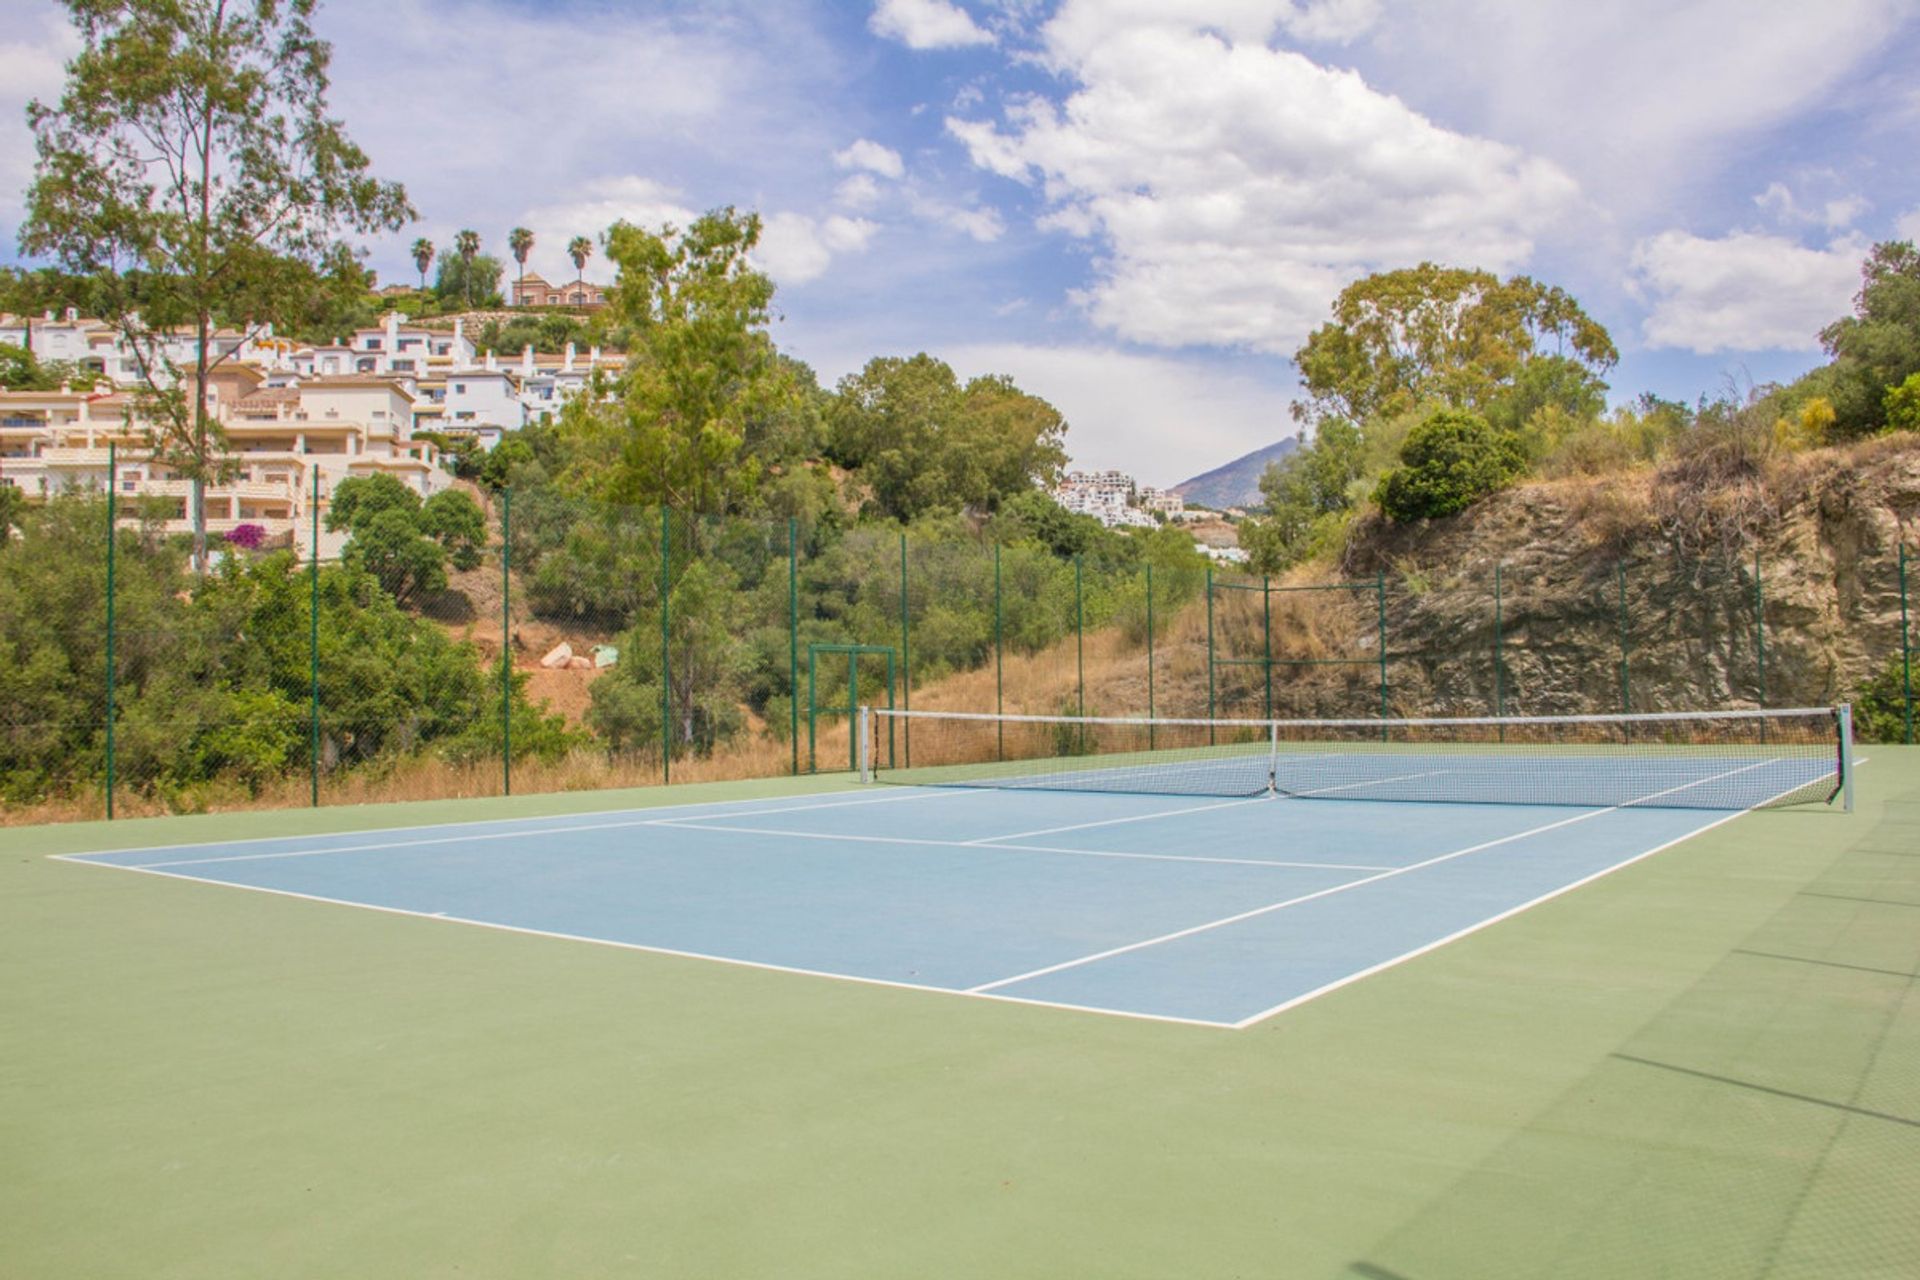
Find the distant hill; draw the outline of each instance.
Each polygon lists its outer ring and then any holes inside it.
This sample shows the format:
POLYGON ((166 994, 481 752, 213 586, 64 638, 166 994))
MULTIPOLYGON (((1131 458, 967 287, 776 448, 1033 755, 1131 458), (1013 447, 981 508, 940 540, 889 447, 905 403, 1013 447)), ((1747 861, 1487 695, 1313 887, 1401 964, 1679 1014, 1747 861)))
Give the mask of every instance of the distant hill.
POLYGON ((1217 509, 1233 506, 1245 507, 1259 505, 1263 500, 1257 484, 1268 465, 1284 457, 1296 449, 1297 441, 1290 437, 1259 449, 1172 487, 1172 491, 1188 501, 1217 509))

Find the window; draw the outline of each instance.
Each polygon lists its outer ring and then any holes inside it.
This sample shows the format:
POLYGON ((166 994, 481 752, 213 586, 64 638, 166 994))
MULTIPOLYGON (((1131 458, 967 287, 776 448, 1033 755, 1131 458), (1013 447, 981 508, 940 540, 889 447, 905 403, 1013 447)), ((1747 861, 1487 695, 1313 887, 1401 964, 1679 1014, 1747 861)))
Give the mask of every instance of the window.
POLYGON ((465 384, 454 384, 452 388, 454 394, 465 396, 467 389, 465 384))

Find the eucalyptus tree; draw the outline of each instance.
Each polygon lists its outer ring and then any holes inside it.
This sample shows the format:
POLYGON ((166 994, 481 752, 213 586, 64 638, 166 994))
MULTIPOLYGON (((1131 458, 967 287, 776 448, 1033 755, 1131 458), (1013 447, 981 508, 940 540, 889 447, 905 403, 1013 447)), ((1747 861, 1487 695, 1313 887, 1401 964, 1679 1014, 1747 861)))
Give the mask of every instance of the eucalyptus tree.
POLYGON ((436 255, 436 248, 429 239, 423 237, 415 240, 411 249, 411 256, 420 276, 420 288, 423 294, 426 290, 426 274, 433 262, 436 255))
POLYGON ((220 424, 209 411, 210 376, 276 317, 295 313, 348 274, 364 279, 341 235, 397 230, 415 216, 402 186, 372 177, 369 159, 327 110, 331 48, 311 27, 316 0, 64 0, 79 42, 57 103, 31 102, 27 114, 38 154, 19 237, 20 248, 84 279, 89 308, 115 328, 139 371, 136 401, 157 461, 190 482, 195 565, 206 565, 205 488, 233 470, 220 424), (241 341, 212 349, 220 325, 239 325, 241 341))
POLYGON ((535 242, 534 232, 525 227, 515 227, 510 232, 508 238, 508 246, 519 268, 517 283, 523 282, 527 260, 535 242))

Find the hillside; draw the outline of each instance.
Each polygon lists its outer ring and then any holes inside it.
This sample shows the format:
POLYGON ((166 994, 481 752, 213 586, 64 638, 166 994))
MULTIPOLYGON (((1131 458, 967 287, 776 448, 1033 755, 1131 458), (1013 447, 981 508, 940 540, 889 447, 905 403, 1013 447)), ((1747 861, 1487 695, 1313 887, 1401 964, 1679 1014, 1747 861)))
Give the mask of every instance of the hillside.
MULTIPOLYGON (((1853 699, 1862 683, 1897 663, 1901 650, 1900 537, 1905 529, 1911 559, 1920 531, 1920 438, 1902 435, 1780 459, 1748 475, 1698 481, 1656 470, 1529 484, 1495 496, 1457 518, 1408 526, 1362 523, 1341 566, 1313 565, 1276 582, 1268 623, 1258 590, 1218 592, 1214 610, 1215 694, 1208 700, 1207 613, 1201 600, 1161 624, 1154 711, 1169 715, 1262 715, 1268 695, 1261 655, 1271 631, 1273 715, 1315 717, 1372 716, 1380 707, 1379 639, 1384 623, 1388 704, 1394 715, 1576 714, 1765 706, 1820 706, 1853 699), (1322 591, 1296 590, 1314 583, 1347 584, 1322 591)), ((1086 705, 1101 715, 1146 712, 1144 643, 1111 630, 1087 638, 1086 705)), ((1050 712, 1073 704, 1078 672, 1070 643, 1009 668, 1007 709, 1050 712)), ((954 676, 915 693, 915 706, 979 710, 993 705, 991 672, 954 676)), ((1909 611, 1920 610, 1920 582, 1909 582, 1909 611)))
POLYGON ((1172 491, 1188 501, 1216 509, 1259 505, 1263 501, 1257 484, 1267 466, 1294 451, 1299 443, 1290 437, 1251 452, 1172 487, 1172 491))

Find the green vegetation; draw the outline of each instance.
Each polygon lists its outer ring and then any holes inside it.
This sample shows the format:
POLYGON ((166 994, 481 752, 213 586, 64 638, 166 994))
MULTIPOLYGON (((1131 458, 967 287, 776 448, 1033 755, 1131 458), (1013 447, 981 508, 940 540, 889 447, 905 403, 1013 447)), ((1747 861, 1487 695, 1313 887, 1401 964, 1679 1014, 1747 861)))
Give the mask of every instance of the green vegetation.
POLYGON ((1476 414, 1445 409, 1423 420, 1409 433, 1399 452, 1400 465, 1383 475, 1375 499, 1388 519, 1403 522, 1455 515, 1482 498, 1505 487, 1525 469, 1524 451, 1517 433, 1496 428, 1476 414))
MULTIPOLYGON (((204 576, 186 574, 188 548, 145 523, 118 530, 115 583, 117 762, 124 783, 179 808, 201 808, 221 788, 251 793, 307 768, 310 756, 310 568, 283 551, 260 556, 229 555, 204 576)), ((0 760, 0 802, 20 803, 99 783, 104 761, 102 700, 106 653, 105 505, 97 496, 63 496, 10 515, 18 533, 0 546, 0 760)), ((325 760, 389 764, 424 753, 455 761, 500 754, 501 684, 472 648, 402 609, 361 555, 319 572, 320 697, 326 710, 320 747, 325 760)), ((513 688, 516 756, 564 752, 572 743, 562 724, 527 704, 522 677, 513 688)))
POLYGON ((311 29, 312 0, 262 6, 111 6, 67 0, 80 43, 58 103, 32 102, 27 113, 38 153, 19 244, 85 283, 91 312, 116 327, 141 368, 139 407, 157 457, 190 483, 196 569, 207 566, 205 489, 230 471, 223 430, 208 409, 209 376, 219 363, 208 337, 219 322, 257 325, 319 306, 333 284, 358 272, 338 233, 396 230, 414 216, 402 187, 372 178, 368 159, 327 112, 329 48, 311 29), (177 368, 167 352, 167 338, 182 328, 196 335, 198 354, 192 369, 177 368))
POLYGON ((1603 377, 1618 359, 1610 336, 1564 291, 1529 279, 1427 265, 1369 276, 1341 292, 1328 323, 1315 330, 1295 356, 1309 397, 1294 410, 1311 437, 1261 479, 1267 514, 1241 527, 1256 572, 1268 573, 1341 552, 1358 517, 1373 510, 1388 521, 1445 518, 1524 477, 1596 476, 1652 466, 1660 471, 1676 536, 1688 544, 1752 533, 1753 511, 1716 511, 1689 501, 1714 485, 1752 481, 1783 455, 1891 431, 1920 430, 1920 253, 1906 241, 1875 245, 1865 262, 1853 315, 1837 320, 1819 335, 1832 361, 1787 386, 1765 386, 1688 405, 1646 396, 1608 412, 1603 377))

